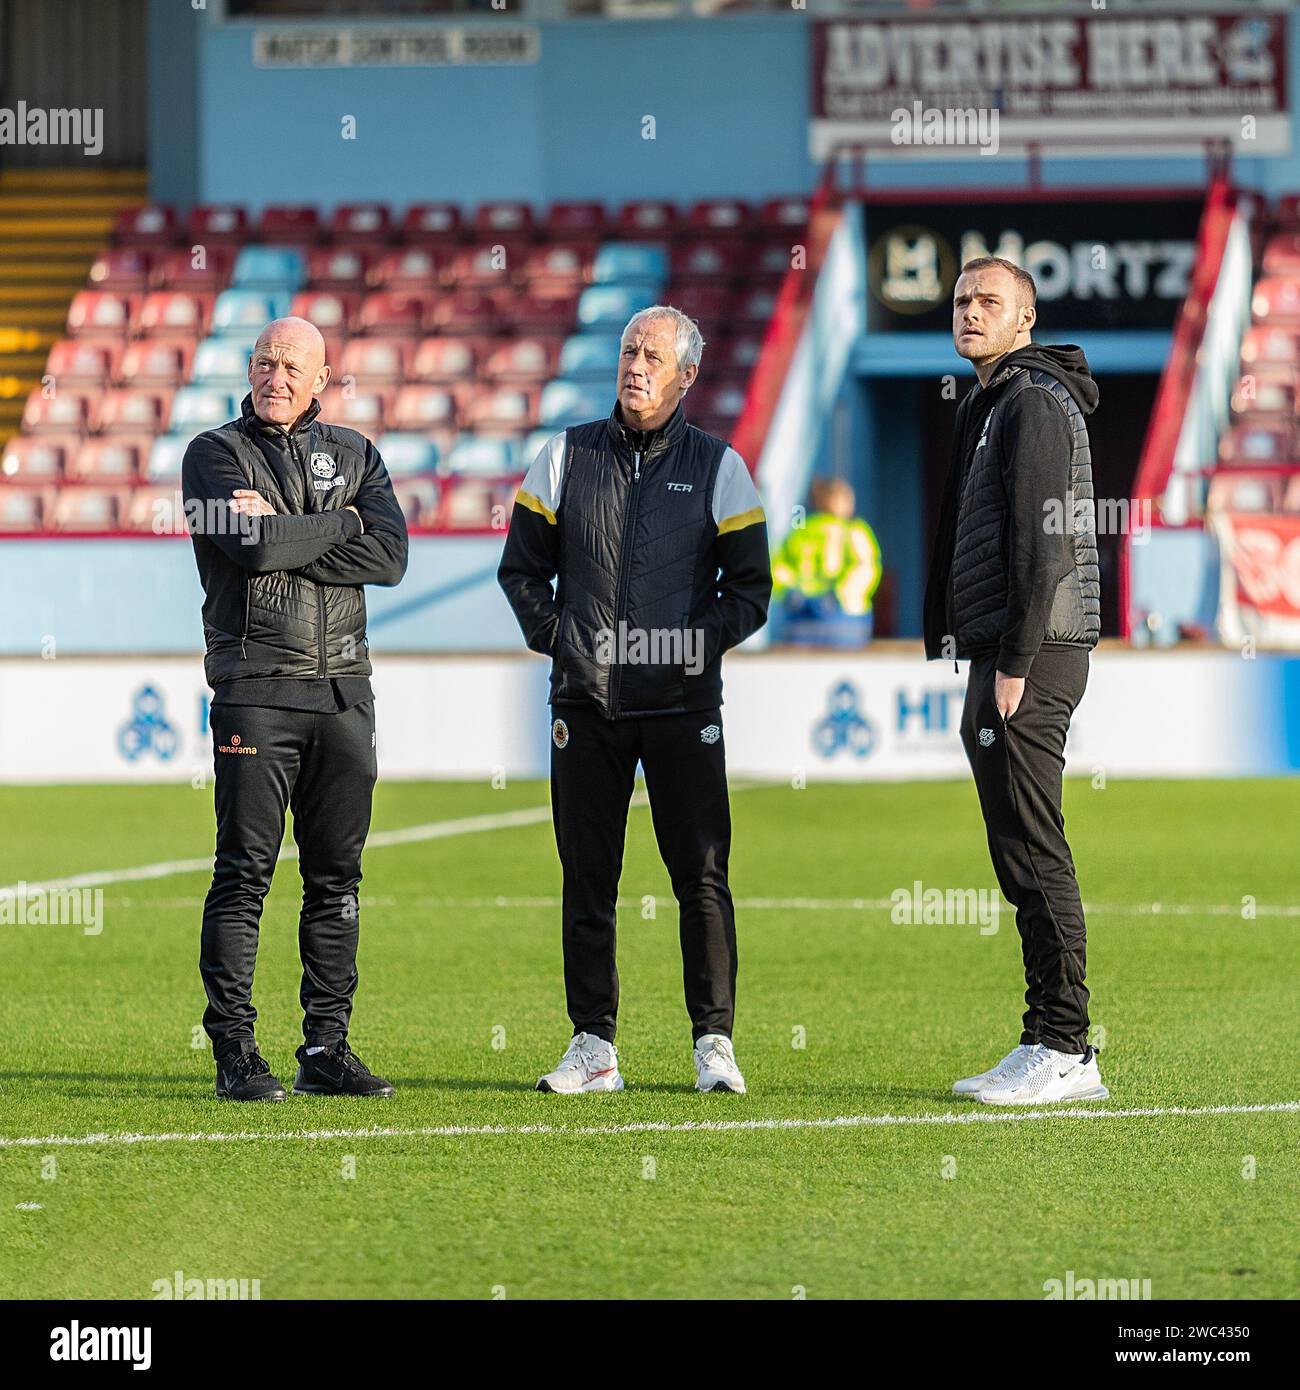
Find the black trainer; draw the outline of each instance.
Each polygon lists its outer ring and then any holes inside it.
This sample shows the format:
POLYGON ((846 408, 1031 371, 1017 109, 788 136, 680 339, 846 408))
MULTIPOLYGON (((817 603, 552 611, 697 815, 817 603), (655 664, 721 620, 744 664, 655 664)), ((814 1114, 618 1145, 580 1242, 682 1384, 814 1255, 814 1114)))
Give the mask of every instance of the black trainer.
POLYGON ((287 1097, 285 1089, 255 1047, 245 1050, 234 1051, 216 1060, 216 1098, 242 1102, 261 1101, 285 1101, 287 1097))
POLYGON ((395 1088, 388 1080, 373 1075, 349 1046, 345 1039, 324 1050, 308 1056, 305 1043, 296 1053, 299 1064, 293 1087, 295 1093, 301 1093, 369 1097, 388 1097, 394 1094, 395 1088))

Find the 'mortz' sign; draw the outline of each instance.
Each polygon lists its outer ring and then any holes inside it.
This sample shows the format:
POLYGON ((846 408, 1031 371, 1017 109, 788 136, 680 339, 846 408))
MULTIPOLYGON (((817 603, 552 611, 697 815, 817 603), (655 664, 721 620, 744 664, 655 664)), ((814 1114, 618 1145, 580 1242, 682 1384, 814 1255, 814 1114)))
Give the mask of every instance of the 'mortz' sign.
MULTIPOLYGON (((1286 153, 1290 144, 1286 70, 1287 16, 1281 12, 1108 13, 1087 8, 1078 13, 930 19, 900 16, 819 21, 813 25, 811 153, 815 159, 828 159, 837 147, 861 141, 938 154, 931 131, 969 132, 972 115, 997 113, 1000 144, 1104 139, 1108 149, 1143 149, 1175 138, 1194 144, 1208 139, 1231 140, 1242 153, 1286 153)), ((955 139, 950 143, 991 147, 992 131, 985 140, 955 139)))
POLYGON ((962 263, 982 255, 1001 255, 1029 269, 1038 286, 1038 311, 1043 328, 1050 332, 1113 327, 1169 328, 1188 292, 1201 204, 1196 199, 1096 200, 1085 203, 1048 202, 968 203, 961 206, 872 204, 866 208, 868 259, 868 328, 873 331, 949 329, 953 288, 962 263))

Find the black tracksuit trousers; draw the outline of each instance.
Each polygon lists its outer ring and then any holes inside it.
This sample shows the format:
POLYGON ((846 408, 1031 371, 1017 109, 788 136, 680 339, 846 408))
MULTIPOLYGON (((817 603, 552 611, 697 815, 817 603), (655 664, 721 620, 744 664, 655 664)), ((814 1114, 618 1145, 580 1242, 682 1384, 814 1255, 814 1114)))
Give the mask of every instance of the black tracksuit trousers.
POLYGON ((1043 646, 1033 661, 1019 708, 1004 722, 995 702, 996 653, 974 658, 971 664, 961 726, 962 739, 979 794, 992 861, 1002 894, 1015 906, 1027 984, 1021 1044, 1042 1043, 1057 1051, 1080 1054, 1087 1046, 1089 992, 1086 987, 1085 922, 1071 852, 1063 831, 1062 788, 1065 742, 1070 720, 1086 688, 1089 664, 1087 648, 1043 646))
POLYGON ((214 874, 203 912, 200 969, 208 1001, 203 1021, 216 1055, 251 1044, 256 1013, 251 999, 261 911, 281 847, 287 806, 292 809, 303 891, 298 940, 303 971, 300 992, 306 1044, 328 1046, 346 1036, 357 982, 358 902, 362 851, 369 827, 376 768, 374 703, 371 699, 339 712, 326 713, 237 705, 215 705, 210 708, 215 760, 216 854, 214 874))
POLYGON ((622 865, 628 812, 638 760, 644 769, 655 835, 677 899, 686 1003, 695 1040, 708 1033, 732 1034, 737 961, 734 910, 727 877, 731 827, 720 710, 611 721, 593 707, 557 705, 552 708, 551 796, 555 833, 563 871, 562 935, 567 1003, 573 1028, 614 1042, 619 994, 616 960, 616 902, 622 865))

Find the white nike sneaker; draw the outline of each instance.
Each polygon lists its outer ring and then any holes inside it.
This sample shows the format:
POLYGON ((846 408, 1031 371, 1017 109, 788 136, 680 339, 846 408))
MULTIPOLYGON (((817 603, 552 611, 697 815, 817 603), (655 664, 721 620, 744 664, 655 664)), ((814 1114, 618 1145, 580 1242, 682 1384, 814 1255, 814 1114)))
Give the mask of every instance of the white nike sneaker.
POLYGON ((977 1095, 988 1086, 998 1083, 1003 1083, 1016 1071, 1021 1067, 1032 1049, 1030 1045, 1020 1044, 993 1067, 983 1073, 958 1080, 952 1085, 952 1090, 955 1094, 969 1096, 977 1095))
POLYGON ((994 1105, 1034 1105, 1106 1098, 1110 1093, 1101 1081, 1095 1048, 1089 1046, 1082 1055, 1058 1052, 1040 1044, 1033 1047, 1023 1065, 1007 1079, 981 1090, 978 1097, 984 1103, 994 1105))
POLYGON ((536 1086, 537 1091, 565 1094, 620 1091, 624 1088, 624 1082, 618 1070, 617 1050, 614 1045, 598 1037, 582 1032, 573 1037, 557 1069, 540 1078, 536 1086))
POLYGON ((696 1090, 703 1092, 723 1091, 741 1094, 746 1092, 745 1081, 737 1066, 732 1042, 727 1036, 715 1033, 702 1036, 695 1044, 693 1058, 697 1074, 696 1090))

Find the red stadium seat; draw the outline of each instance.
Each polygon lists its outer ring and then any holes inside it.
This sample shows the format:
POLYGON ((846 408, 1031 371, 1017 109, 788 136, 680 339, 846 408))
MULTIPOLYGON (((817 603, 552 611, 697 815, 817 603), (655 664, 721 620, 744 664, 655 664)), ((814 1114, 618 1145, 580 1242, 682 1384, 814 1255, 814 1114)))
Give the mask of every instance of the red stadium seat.
POLYGON ((745 403, 746 387, 742 384, 725 381, 721 382, 705 380, 691 390, 691 409, 701 417, 734 422, 739 416, 745 403))
POLYGON ((178 222, 174 208, 159 205, 130 208, 119 213, 115 221, 113 239, 116 244, 121 245, 165 247, 177 242, 178 222))
POLYGON ((782 281, 793 265, 795 247, 803 244, 795 233, 788 238, 764 240, 755 249, 747 274, 752 279, 762 279, 782 281))
POLYGON ((371 250, 349 246, 345 247, 313 248, 307 256, 308 289, 327 290, 339 293, 363 293, 367 287, 367 276, 374 257, 371 250))
POLYGON ((67 472, 68 478, 77 481, 132 483, 141 475, 152 443, 152 434, 108 436, 86 440, 71 459, 67 472))
POLYGON ((1300 330, 1263 325, 1249 328, 1243 336, 1241 351, 1241 362, 1248 367, 1260 364, 1293 364, 1300 360, 1300 330))
POLYGON ((1296 367, 1287 365, 1262 365, 1240 377, 1232 394, 1231 405, 1234 414, 1255 418, 1268 414, 1292 417, 1296 414, 1296 367))
POLYGON ((698 323, 706 341, 719 337, 724 327, 730 319, 733 295, 730 290, 717 286, 671 286, 665 294, 665 302, 673 305, 698 323))
POLYGON ((1300 231, 1274 233, 1267 240, 1261 262, 1261 268, 1265 276, 1300 274, 1300 231))
POLYGON ((466 334, 489 335, 496 332, 499 322, 497 304, 491 295, 478 290, 457 290, 439 298, 434 304, 429 321, 429 327, 434 334, 466 334))
POLYGON ((706 351, 706 371, 723 371, 738 375, 748 375, 756 365, 763 345, 763 333, 751 331, 709 341, 706 351))
POLYGON ((118 362, 122 355, 122 346, 109 340, 84 339, 61 339, 52 345, 44 369, 44 375, 52 378, 59 387, 105 387, 112 378, 118 362))
POLYGON ((124 488, 89 486, 64 486, 59 492, 54 504, 52 529, 68 532, 101 532, 119 530, 126 517, 129 490, 124 488))
POLYGON ((125 338, 132 328, 139 306, 138 297, 107 291, 83 290, 74 296, 69 308, 67 323, 68 335, 74 337, 106 337, 120 340, 125 338))
POLYGON ((530 249, 526 243, 517 240, 488 241, 458 250, 446 271, 447 282, 459 288, 472 289, 494 289, 511 286, 522 279, 530 249))
POLYGON ((590 281, 593 256, 593 248, 571 240, 562 240, 528 251, 524 261, 522 275, 529 288, 535 291, 543 287, 576 291, 590 281))
POLYGON ((315 206, 287 205, 269 205, 263 211, 259 223, 257 241, 267 244, 309 246, 316 244, 321 239, 321 228, 318 210, 315 206))
POLYGON ((213 296, 176 291, 156 291, 145 296, 136 319, 135 335, 142 337, 166 337, 198 340, 205 337, 212 313, 213 296))
POLYGON ((631 201, 623 205, 618 215, 616 225, 621 237, 640 240, 674 236, 681 227, 680 215, 674 203, 662 200, 645 199, 631 201))
POLYGON ((447 485, 439 512, 437 525, 444 530, 485 530, 491 528, 495 516, 509 516, 519 479, 514 477, 497 480, 468 477, 460 477, 447 485))
POLYGON ((1285 478, 1278 474, 1254 474, 1243 472, 1220 472, 1210 479, 1206 500, 1206 512, 1223 511, 1257 513, 1272 513, 1281 509, 1285 478))
POLYGON ((574 330, 577 319, 577 293, 542 294, 534 291, 529 293, 503 298, 500 304, 502 318, 514 332, 555 336, 566 335, 574 330))
POLYGON ((1264 464, 1289 463, 1297 461, 1295 422, 1261 427, 1249 421, 1229 426, 1220 440, 1219 449, 1220 463, 1226 466, 1249 466, 1264 464))
POLYGON ((593 201, 559 201, 551 205, 544 220, 543 226, 548 238, 578 240, 588 242, 601 240, 606 236, 609 226, 609 221, 603 204, 593 201))
POLYGON ((529 385, 544 382, 556 374, 562 341, 558 336, 516 336, 491 351, 481 369, 484 379, 492 383, 529 385))
POLYGON ((768 199, 761 204, 758 215, 758 225, 765 231, 779 231, 801 232, 807 225, 811 210, 811 203, 807 198, 800 196, 768 199))
POLYGON ((415 335, 422 332, 428 323, 433 301, 433 293, 398 292, 378 291, 370 294, 363 300, 356 319, 358 332, 380 335, 410 334, 415 335))
POLYGON ((100 252, 92 264, 87 279, 88 288, 112 291, 123 294, 139 293, 147 289, 156 256, 169 254, 136 246, 108 247, 100 252))
POLYGON ((53 487, 31 487, 5 486, 0 488, 0 533, 33 533, 48 529, 53 519, 54 501, 58 494, 53 487))
POLYGON ((466 337, 441 336, 426 338, 420 343, 407 371, 407 377, 411 382, 446 384, 472 379, 475 375, 477 358, 477 345, 473 339, 466 337))
POLYGON ((95 390, 60 389, 56 388, 52 395, 46 395, 43 388, 36 388, 28 396, 22 416, 22 430, 28 434, 84 435, 96 427, 100 392, 95 390))
POLYGON ((151 278, 156 289, 215 294, 225 288, 230 281, 234 253, 226 247, 203 247, 201 258, 191 249, 168 252, 155 264, 151 278))
POLYGON ((136 435, 161 433, 165 429, 170 410, 172 391, 134 387, 120 387, 106 393, 99 407, 99 430, 106 434, 132 434, 136 435))
POLYGON ((386 253, 373 267, 370 278, 375 288, 395 292, 432 292, 440 287, 454 258, 454 253, 448 248, 433 246, 412 246, 386 253))
POLYGON ((393 478, 394 492, 406 518, 408 527, 431 528, 436 524, 439 507, 440 488, 437 482, 427 477, 393 478))
POLYGON ((127 386, 175 389, 187 380, 193 358, 194 346, 191 342, 172 339, 146 339, 136 339, 128 344, 123 354, 115 379, 127 386))
POLYGON ((339 425, 358 430, 372 440, 384 432, 387 400, 382 390, 359 390, 347 393, 342 386, 330 385, 320 398, 321 410, 319 418, 326 423, 339 425))
POLYGON ((250 239, 248 215, 244 207, 237 205, 198 205, 191 210, 186 224, 185 239, 192 246, 237 248, 250 239))
POLYGON ((492 436, 520 436, 539 425, 539 388, 532 386, 503 385, 481 391, 468 401, 460 417, 460 423, 463 428, 474 433, 492 436))
POLYGON ((346 343, 337 361, 337 376, 339 380, 350 378, 366 386, 387 385, 395 387, 401 384, 406 375, 408 363, 413 355, 413 344, 408 337, 354 337, 346 343))
POLYGON ((363 244, 379 246, 387 245, 393 238, 393 229, 390 211, 386 204, 377 203, 340 204, 331 216, 329 224, 330 237, 334 242, 342 244, 363 244))
POLYGON ((20 435, 11 438, 4 447, 3 456, 0 460, 0 473, 6 482, 0 488, 0 494, 12 483, 57 481, 66 473, 68 461, 80 446, 79 436, 47 435, 34 436, 20 435))
POLYGON ((529 239, 534 231, 534 219, 531 204, 518 200, 485 201, 477 210, 472 222, 472 229, 476 239, 489 238, 506 238, 529 239))
POLYGON ((1252 297, 1252 314, 1254 322, 1300 327, 1300 276, 1271 276, 1262 278, 1256 285, 1252 297))
POLYGON ((400 239, 409 245, 447 244, 459 240, 463 231, 461 214, 458 205, 445 202, 432 202, 409 206, 403 217, 400 230, 400 239))
POLYGON ((747 235, 755 224, 754 212, 745 201, 733 199, 710 199, 696 202, 690 208, 687 217, 687 227, 701 234, 720 235, 729 233, 737 235, 747 235))
POLYGON ((673 248, 671 259, 671 278, 674 285, 728 286, 746 273, 752 262, 752 253, 749 245, 742 238, 701 238, 681 243, 673 248))
POLYGON ((1288 513, 1300 513, 1300 474, 1295 474, 1288 478, 1283 496, 1281 509, 1288 513))
POLYGON ((289 314, 309 320, 324 334, 345 335, 351 332, 357 317, 362 296, 352 293, 339 293, 335 291, 311 290, 298 293, 291 302, 289 314))
POLYGON ((390 427, 397 431, 419 433, 451 429, 456 423, 456 406, 452 392, 446 387, 423 384, 405 386, 398 391, 389 420, 390 427))
POLYGON ((733 306, 732 317, 737 331, 754 331, 764 329, 773 316, 780 287, 761 284, 742 291, 737 297, 733 306))

